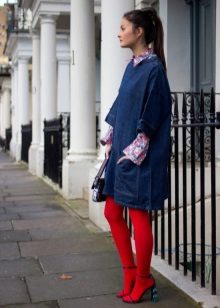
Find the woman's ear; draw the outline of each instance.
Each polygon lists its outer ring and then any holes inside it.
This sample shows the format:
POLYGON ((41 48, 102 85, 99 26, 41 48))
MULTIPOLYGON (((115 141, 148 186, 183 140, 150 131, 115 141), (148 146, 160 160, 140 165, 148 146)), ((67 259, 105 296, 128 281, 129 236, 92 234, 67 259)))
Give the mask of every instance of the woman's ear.
POLYGON ((136 32, 138 37, 140 37, 144 35, 144 29, 142 27, 138 27, 137 29, 136 27, 136 32))

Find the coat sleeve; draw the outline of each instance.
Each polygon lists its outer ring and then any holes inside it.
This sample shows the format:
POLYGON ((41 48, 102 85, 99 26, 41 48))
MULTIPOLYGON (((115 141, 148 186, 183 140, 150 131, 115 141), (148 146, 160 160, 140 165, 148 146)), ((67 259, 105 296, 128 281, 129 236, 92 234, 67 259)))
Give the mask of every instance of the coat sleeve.
POLYGON ((167 98, 170 94, 168 83, 166 78, 165 73, 160 67, 156 67, 151 73, 147 87, 147 94, 145 99, 142 113, 137 126, 137 133, 143 132, 150 138, 152 137, 162 122, 165 115, 169 112, 169 108, 167 98))
POLYGON ((118 105, 118 100, 117 97, 113 104, 105 119, 105 120, 110 126, 114 127, 117 113, 118 105))

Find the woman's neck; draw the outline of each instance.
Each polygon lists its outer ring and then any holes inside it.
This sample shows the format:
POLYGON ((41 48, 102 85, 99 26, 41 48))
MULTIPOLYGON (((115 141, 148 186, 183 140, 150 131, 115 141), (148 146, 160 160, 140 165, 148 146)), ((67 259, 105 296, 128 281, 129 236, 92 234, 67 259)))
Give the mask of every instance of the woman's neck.
POLYGON ((134 56, 136 57, 142 54, 148 50, 149 48, 149 46, 143 45, 139 45, 137 46, 133 46, 135 47, 131 48, 132 51, 134 56))

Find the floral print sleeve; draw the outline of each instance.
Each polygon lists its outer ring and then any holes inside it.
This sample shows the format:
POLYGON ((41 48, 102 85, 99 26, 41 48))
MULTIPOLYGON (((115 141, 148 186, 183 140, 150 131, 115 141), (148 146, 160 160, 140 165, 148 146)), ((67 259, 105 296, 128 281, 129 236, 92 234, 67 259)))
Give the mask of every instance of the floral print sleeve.
POLYGON ((100 142, 102 145, 111 144, 112 142, 113 131, 113 127, 111 126, 109 126, 109 128, 107 132, 104 137, 101 138, 100 142))
POLYGON ((141 165, 142 161, 145 159, 149 145, 149 142, 150 138, 148 137, 143 133, 139 133, 136 138, 129 146, 125 148, 123 152, 131 161, 137 165, 141 165))

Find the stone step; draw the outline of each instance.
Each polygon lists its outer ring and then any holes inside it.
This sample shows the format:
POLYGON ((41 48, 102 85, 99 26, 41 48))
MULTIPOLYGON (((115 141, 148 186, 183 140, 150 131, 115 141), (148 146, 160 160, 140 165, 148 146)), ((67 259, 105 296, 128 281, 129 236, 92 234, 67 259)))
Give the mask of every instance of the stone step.
POLYGON ((89 187, 84 187, 83 190, 83 199, 87 201, 89 200, 89 187))
POLYGON ((87 219, 89 218, 89 214, 88 201, 84 199, 77 199, 73 200, 69 200, 67 201, 66 202, 71 209, 81 218, 83 219, 87 219))

